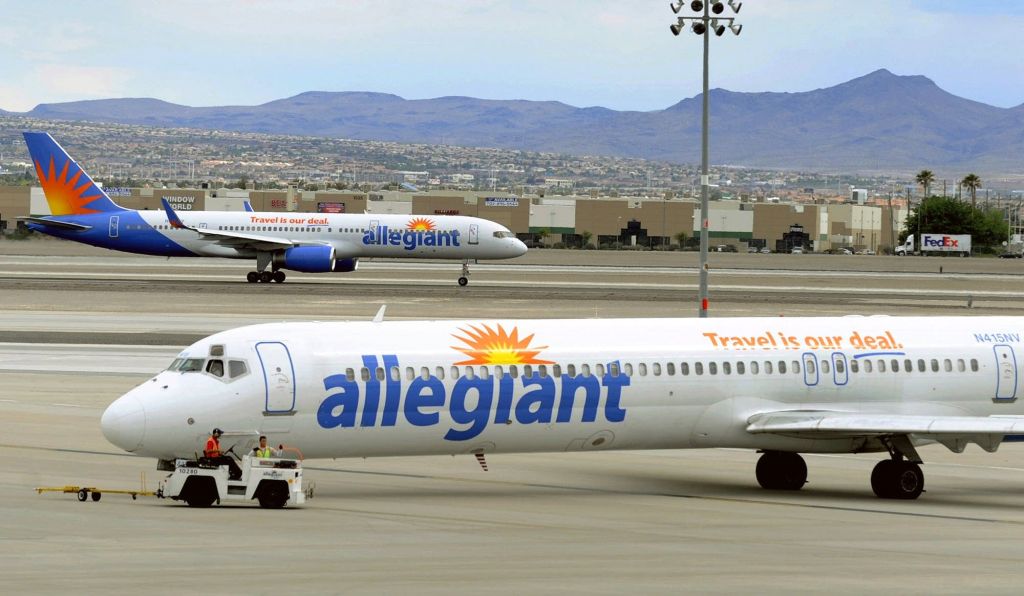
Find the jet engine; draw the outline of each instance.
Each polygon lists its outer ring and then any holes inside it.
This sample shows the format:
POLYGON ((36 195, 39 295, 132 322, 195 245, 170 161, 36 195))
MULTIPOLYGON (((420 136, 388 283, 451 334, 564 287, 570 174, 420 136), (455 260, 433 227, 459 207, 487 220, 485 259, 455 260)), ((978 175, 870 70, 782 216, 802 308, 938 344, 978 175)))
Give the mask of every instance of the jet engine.
POLYGON ((280 268, 309 273, 331 272, 335 270, 335 250, 333 246, 317 245, 319 246, 301 246, 293 247, 275 255, 275 264, 280 268))

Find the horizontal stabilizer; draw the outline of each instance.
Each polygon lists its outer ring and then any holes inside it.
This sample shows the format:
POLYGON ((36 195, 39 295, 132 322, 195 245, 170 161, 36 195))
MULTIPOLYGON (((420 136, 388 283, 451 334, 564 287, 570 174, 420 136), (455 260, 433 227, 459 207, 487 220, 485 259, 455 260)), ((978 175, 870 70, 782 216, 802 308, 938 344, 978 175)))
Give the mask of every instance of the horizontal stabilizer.
POLYGON ((23 217, 19 217, 18 219, 27 222, 50 227, 75 231, 84 231, 92 229, 92 226, 42 217, 27 216, 23 217))

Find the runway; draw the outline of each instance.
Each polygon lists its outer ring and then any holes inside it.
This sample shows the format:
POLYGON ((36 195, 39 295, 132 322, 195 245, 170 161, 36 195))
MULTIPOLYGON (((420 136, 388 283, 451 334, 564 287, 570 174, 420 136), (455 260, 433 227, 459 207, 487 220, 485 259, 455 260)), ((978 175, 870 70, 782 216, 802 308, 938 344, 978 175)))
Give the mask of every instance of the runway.
MULTIPOLYGON (((692 267, 637 257, 637 269, 595 251, 475 271, 469 288, 454 287, 457 265, 437 264, 418 270, 390 263, 366 264, 364 280, 291 276, 284 285, 249 285, 236 279, 241 263, 208 263, 198 267, 155 259, 98 255, 11 255, 0 245, 0 490, 0 571, 10 592, 158 593, 200 590, 222 593, 636 593, 723 592, 794 593, 893 591, 914 593, 1017 592, 1024 555, 1024 445, 1008 444, 992 455, 973 446, 958 456, 937 445, 923 448, 927 493, 915 502, 885 502, 873 497, 867 480, 877 455, 807 456, 810 483, 799 493, 764 492, 754 481, 755 453, 731 450, 581 453, 489 456, 487 473, 470 457, 395 458, 307 462, 306 481, 316 483, 316 497, 302 510, 268 511, 243 506, 195 510, 171 502, 107 495, 99 502, 78 503, 73 496, 33 493, 35 486, 77 484, 126 489, 159 477, 152 461, 122 453, 103 439, 97 420, 108 402, 163 368, 190 339, 242 324, 287 319, 339 320, 370 317, 386 302, 389 318, 609 316, 694 316, 692 267)), ((825 314, 1024 314, 1024 267, 982 262, 973 271, 951 258, 942 274, 892 258, 847 270, 825 257, 791 270, 782 255, 757 267, 740 258, 712 274, 713 316, 825 314)))

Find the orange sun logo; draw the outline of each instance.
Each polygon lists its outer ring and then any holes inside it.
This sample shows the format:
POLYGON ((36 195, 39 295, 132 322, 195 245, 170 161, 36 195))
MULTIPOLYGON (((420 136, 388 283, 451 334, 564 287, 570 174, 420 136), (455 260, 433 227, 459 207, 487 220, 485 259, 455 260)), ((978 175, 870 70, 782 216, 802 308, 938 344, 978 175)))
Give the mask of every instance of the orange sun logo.
POLYGON ((520 340, 517 326, 509 333, 499 324, 496 329, 484 324, 480 327, 472 325, 468 328, 459 328, 465 337, 453 334, 455 338, 464 343, 467 347, 451 346, 452 348, 465 354, 471 359, 454 363, 458 365, 495 364, 509 365, 516 364, 554 364, 550 361, 540 360, 535 357, 548 346, 529 347, 535 334, 528 335, 520 340))
POLYGON ((73 176, 69 177, 69 168, 72 164, 71 159, 65 162, 61 171, 58 175, 53 156, 50 156, 49 172, 45 174, 39 161, 34 161, 38 177, 53 215, 68 215, 98 213, 98 210, 85 207, 102 196, 87 177, 83 183, 76 187, 84 172, 75 163, 73 176), (91 195, 86 193, 92 191, 91 195))
POLYGON ((431 220, 426 218, 416 218, 409 221, 407 225, 407 230, 420 231, 430 231, 436 229, 435 223, 431 220))

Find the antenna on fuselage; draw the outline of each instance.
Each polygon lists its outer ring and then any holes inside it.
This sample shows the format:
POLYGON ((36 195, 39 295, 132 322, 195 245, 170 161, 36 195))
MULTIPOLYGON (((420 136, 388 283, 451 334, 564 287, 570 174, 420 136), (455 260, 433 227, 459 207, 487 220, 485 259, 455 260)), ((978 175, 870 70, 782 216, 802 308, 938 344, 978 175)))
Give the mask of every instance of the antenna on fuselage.
POLYGON ((378 323, 383 321, 386 308, 386 304, 383 304, 377 312, 373 318, 371 322, 378 323))

